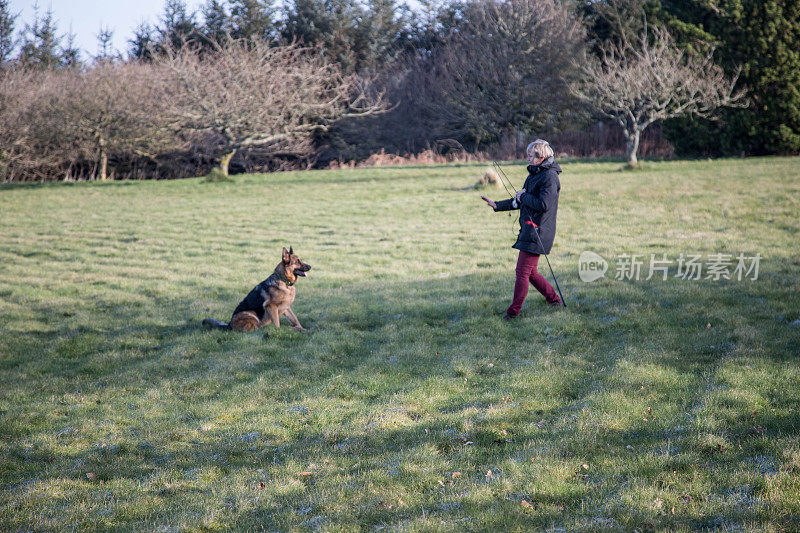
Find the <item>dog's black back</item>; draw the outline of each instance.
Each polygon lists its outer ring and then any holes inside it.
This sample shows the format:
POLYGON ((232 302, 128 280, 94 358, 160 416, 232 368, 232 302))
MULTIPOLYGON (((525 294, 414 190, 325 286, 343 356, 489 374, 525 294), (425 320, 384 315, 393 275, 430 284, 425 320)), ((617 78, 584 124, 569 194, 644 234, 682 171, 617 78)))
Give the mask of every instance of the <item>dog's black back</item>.
POLYGON ((256 314, 260 322, 263 321, 265 313, 265 305, 266 299, 269 295, 268 288, 275 283, 272 278, 276 276, 274 274, 252 289, 242 301, 237 306, 233 312, 232 317, 243 311, 250 311, 256 314))

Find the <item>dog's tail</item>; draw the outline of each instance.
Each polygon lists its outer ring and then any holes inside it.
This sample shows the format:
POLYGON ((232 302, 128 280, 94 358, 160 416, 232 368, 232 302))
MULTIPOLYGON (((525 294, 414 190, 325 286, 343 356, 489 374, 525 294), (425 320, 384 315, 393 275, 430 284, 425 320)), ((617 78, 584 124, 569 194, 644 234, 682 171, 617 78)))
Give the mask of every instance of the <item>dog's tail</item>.
POLYGON ((214 328, 230 329, 229 323, 222 322, 216 319, 212 318, 205 318, 202 322, 203 325, 207 327, 214 328))

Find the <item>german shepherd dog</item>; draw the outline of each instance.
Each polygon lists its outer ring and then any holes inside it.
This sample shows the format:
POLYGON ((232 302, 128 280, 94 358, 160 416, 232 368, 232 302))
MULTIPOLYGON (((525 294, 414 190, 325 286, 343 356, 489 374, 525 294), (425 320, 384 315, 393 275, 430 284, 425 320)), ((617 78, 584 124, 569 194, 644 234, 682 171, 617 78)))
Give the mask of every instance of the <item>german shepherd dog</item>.
POLYGON ((229 324, 212 318, 203 319, 203 325, 223 328, 246 332, 253 331, 270 322, 280 328, 280 316, 285 315, 292 324, 293 329, 306 332, 290 307, 295 298, 295 289, 294 285, 299 277, 305 277, 311 266, 303 262, 295 255, 291 247, 288 251, 283 247, 282 254, 282 260, 268 278, 252 289, 248 295, 240 302, 234 311, 229 324))

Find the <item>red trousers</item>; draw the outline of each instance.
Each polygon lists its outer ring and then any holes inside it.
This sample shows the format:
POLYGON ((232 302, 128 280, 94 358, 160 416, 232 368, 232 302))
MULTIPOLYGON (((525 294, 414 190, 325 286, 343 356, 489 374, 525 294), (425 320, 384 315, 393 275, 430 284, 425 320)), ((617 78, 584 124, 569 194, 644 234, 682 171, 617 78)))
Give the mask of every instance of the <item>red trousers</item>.
POLYGON ((544 296, 547 302, 551 304, 560 303, 560 300, 556 292, 553 288, 542 275, 538 273, 537 267, 539 258, 539 254, 532 254, 524 251, 520 251, 516 268, 516 279, 513 300, 506 313, 511 316, 515 316, 520 313, 523 303, 527 295, 530 282, 544 296))

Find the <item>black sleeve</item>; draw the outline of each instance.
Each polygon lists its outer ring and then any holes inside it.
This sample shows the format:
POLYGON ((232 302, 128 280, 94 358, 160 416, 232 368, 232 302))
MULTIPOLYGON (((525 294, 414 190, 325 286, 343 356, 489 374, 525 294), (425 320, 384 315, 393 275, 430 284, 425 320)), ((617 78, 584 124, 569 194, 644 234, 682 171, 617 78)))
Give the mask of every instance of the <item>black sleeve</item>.
POLYGON ((512 205, 513 199, 510 198, 508 199, 495 202, 497 207, 496 207, 495 211, 507 211, 520 208, 519 207, 515 208, 512 205))
POLYGON ((553 207, 558 202, 559 188, 558 175, 555 171, 547 173, 546 182, 538 195, 526 193, 522 194, 519 202, 535 212, 544 212, 553 207))

